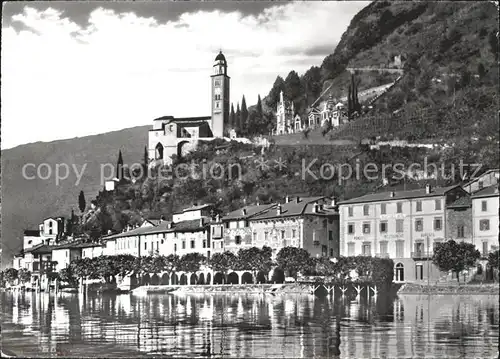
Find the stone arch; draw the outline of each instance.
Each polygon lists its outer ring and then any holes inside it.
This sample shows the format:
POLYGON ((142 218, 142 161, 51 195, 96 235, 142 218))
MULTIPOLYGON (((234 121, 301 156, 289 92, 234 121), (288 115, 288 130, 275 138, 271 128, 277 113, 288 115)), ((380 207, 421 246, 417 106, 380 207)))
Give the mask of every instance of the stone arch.
POLYGON ((151 278, 149 274, 147 273, 145 274, 141 277, 141 285, 149 285, 151 281, 151 278))
POLYGON ((225 281, 224 274, 220 272, 217 272, 214 276, 213 280, 213 284, 225 284, 225 281))
POLYGON ((164 148, 162 144, 160 143, 158 143, 155 148, 155 158, 156 160, 163 159, 164 153, 164 148))
POLYGON ((274 268, 273 273, 271 278, 271 282, 279 284, 280 283, 284 283, 285 279, 285 275, 284 271, 280 268, 274 268))
POLYGON ((211 284, 211 281, 212 277, 211 273, 207 273, 206 280, 206 284, 211 284))
POLYGON ((239 284, 239 277, 237 273, 236 272, 232 272, 228 274, 227 283, 230 284, 239 284))
POLYGON ((259 271, 257 274, 256 278, 256 282, 257 284, 266 283, 266 273, 263 271, 259 271))
POLYGON ((198 276, 194 273, 192 273, 190 277, 189 283, 190 285, 194 285, 198 284, 198 276))
POLYGON ((188 284, 188 280, 186 274, 182 273, 180 277, 179 282, 180 285, 186 285, 188 284))
POLYGON ((179 158, 185 155, 189 149, 190 145, 190 141, 180 141, 177 145, 177 155, 179 158))
POLYGON ((163 285, 167 285, 171 284, 168 282, 170 282, 168 273, 164 273, 161 278, 161 284, 163 285))
POLYGON ((205 284, 205 280, 204 273, 200 273, 199 277, 198 278, 198 284, 203 285, 205 284))
POLYGON ((150 284, 153 285, 159 285, 160 283, 160 277, 155 273, 151 278, 150 284))
POLYGON ((253 275, 249 272, 244 272, 241 277, 241 284, 253 284, 253 275))
POLYGON ((404 265, 401 263, 397 263, 395 267, 395 281, 404 281, 404 265))
POLYGON ((171 278, 171 285, 178 285, 179 283, 179 279, 176 273, 172 273, 171 278))

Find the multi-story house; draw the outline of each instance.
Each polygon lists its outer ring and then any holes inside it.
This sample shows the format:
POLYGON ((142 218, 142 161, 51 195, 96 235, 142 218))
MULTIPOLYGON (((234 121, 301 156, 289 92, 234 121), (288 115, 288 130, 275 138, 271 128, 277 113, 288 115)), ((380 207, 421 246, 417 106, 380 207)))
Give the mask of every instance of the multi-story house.
POLYGON ((47 239, 51 242, 56 239, 60 239, 64 233, 65 227, 65 221, 64 217, 49 217, 44 220, 39 226, 40 237, 47 239))
POLYGON ((233 211, 222 217, 218 216, 211 224, 212 249, 214 253, 218 252, 231 251, 236 254, 238 250, 252 247, 254 244, 252 241, 252 230, 250 226, 250 219, 272 208, 277 206, 277 204, 260 204, 255 205, 249 205, 237 210, 233 211))
POLYGON ((437 268, 430 262, 435 244, 441 242, 450 237, 445 223, 447 216, 446 210, 448 205, 456 204, 459 199, 469 195, 459 186, 454 186, 442 188, 432 188, 428 184, 425 189, 421 189, 397 192, 393 191, 371 194, 348 200, 339 203, 341 220, 340 237, 340 255, 345 256, 355 256, 359 255, 387 257, 393 259, 395 263, 395 280, 399 281, 408 280, 426 280, 430 278, 438 278, 442 275, 437 268))
POLYGON ((500 169, 492 169, 487 171, 481 175, 462 186, 467 192, 472 194, 483 189, 484 188, 492 186, 498 186, 500 173, 500 169))
POLYGON ((272 248, 274 258, 283 247, 292 246, 305 249, 314 257, 334 257, 339 255, 339 215, 335 201, 324 197, 287 197, 284 203, 275 205, 263 212, 249 219, 252 233, 252 246, 260 247, 267 246, 272 248))
POLYGON ((76 241, 74 242, 57 245, 52 248, 52 260, 54 263, 54 269, 58 272, 63 269, 69 267, 70 263, 79 259, 82 258, 82 246, 85 244, 80 241, 76 241))
POLYGON ((487 258, 489 253, 499 248, 499 195, 498 186, 490 186, 476 192, 472 196, 472 228, 474 241, 476 248, 480 251, 483 258, 487 258))
POLYGON ((81 245, 82 251, 81 257, 84 258, 90 258, 90 259, 98 257, 102 255, 103 255, 103 245, 99 243, 85 243, 81 245))
POLYGON ((53 247, 45 244, 40 244, 24 251, 23 267, 32 273, 31 280, 32 283, 36 282, 40 283, 40 280, 45 281, 47 280, 46 274, 51 272, 55 270, 55 264, 52 258, 52 251, 53 247))

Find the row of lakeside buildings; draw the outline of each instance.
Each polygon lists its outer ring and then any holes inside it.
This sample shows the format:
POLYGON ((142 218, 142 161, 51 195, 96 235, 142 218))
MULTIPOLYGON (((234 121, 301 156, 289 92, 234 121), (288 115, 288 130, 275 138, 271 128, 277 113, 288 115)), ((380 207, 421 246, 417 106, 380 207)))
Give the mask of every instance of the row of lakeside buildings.
POLYGON ((206 257, 226 251, 236 252, 243 248, 270 246, 274 257, 282 247, 293 246, 306 249, 313 257, 363 256, 375 256, 394 259, 395 281, 416 281, 437 280, 443 275, 430 262, 435 244, 451 239, 473 243, 485 260, 491 251, 498 249, 499 215, 498 170, 490 170, 466 185, 437 188, 428 185, 422 189, 376 193, 338 202, 334 198, 320 197, 288 197, 281 203, 249 205, 221 216, 211 217, 213 205, 207 204, 193 206, 173 215, 171 221, 160 219, 146 219, 141 226, 103 237, 99 243, 86 243, 80 239, 64 238, 64 218, 46 218, 37 230, 25 230, 22 252, 14 258, 13 268, 25 268, 31 271, 34 280, 47 271, 59 271, 68 266, 71 261, 81 258, 92 258, 102 255, 130 254, 136 256, 200 253, 206 257))

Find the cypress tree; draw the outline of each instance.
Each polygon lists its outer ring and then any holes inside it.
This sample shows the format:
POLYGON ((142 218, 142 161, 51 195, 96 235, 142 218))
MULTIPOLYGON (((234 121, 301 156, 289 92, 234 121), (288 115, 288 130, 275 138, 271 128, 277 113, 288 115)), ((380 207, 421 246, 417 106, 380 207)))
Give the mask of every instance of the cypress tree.
POLYGON ((116 177, 120 180, 124 179, 123 178, 123 160, 121 150, 119 150, 119 152, 117 164, 117 168, 116 177))
POLYGON ((243 95, 242 99, 241 114, 240 125, 240 129, 243 133, 247 133, 249 127, 248 124, 248 110, 246 104, 245 96, 243 95))
POLYGON ((82 192, 81 190, 78 198, 79 208, 81 213, 83 214, 83 211, 84 213, 86 207, 86 203, 84 194, 83 190, 82 192))
POLYGON ((241 113, 239 103, 237 103, 237 107, 235 117, 235 123, 234 127, 237 132, 239 133, 241 130, 241 113))
POLYGON ((235 109, 234 111, 234 106, 231 102, 231 109, 229 119, 229 126, 233 128, 235 127, 236 118, 235 109))

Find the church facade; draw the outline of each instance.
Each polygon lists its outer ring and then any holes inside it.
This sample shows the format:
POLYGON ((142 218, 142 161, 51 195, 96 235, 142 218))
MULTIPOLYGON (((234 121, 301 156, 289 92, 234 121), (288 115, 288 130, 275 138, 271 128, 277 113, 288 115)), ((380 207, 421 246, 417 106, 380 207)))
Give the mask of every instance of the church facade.
POLYGON ((227 74, 227 62, 225 56, 220 52, 215 59, 213 67, 213 73, 211 76, 211 106, 212 110, 210 116, 177 118, 170 116, 165 116, 158 118, 153 121, 153 128, 149 130, 148 139, 148 153, 150 160, 161 161, 165 164, 171 164, 173 155, 181 156, 195 147, 199 139, 210 140, 216 138, 222 138, 224 133, 224 123, 227 123, 229 118, 230 96, 230 78, 227 74))
POLYGON ((277 105, 276 116, 276 128, 274 131, 274 135, 290 134, 302 131, 302 122, 300 116, 295 112, 294 105, 293 101, 285 101, 283 95, 283 90, 280 93, 280 100, 277 105))

